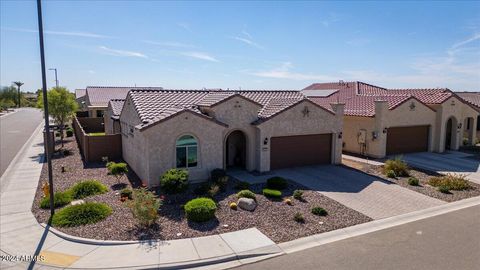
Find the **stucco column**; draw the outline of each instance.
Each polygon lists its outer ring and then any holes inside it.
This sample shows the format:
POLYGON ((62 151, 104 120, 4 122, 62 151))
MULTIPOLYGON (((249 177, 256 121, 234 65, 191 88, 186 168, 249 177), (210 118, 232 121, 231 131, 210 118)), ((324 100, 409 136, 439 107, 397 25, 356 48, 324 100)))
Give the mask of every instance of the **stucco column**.
POLYGON ((387 133, 383 133, 383 129, 388 128, 385 124, 388 116, 388 102, 384 100, 375 100, 375 128, 372 135, 370 133, 372 142, 370 145, 372 146, 377 145, 376 149, 371 149, 373 153, 372 154, 377 157, 381 158, 386 155, 386 149, 387 133))
POLYGON ((444 119, 443 114, 443 108, 444 107, 440 106, 436 109, 436 126, 435 131, 436 137, 434 145, 434 151, 440 153, 444 152, 445 148, 445 142, 446 136, 445 132, 446 128, 446 119, 444 119))
POLYGON ((477 121, 477 117, 473 117, 471 128, 472 128, 472 145, 475 145, 477 140, 478 140, 478 135, 477 128, 478 124, 477 121))
POLYGON ((331 159, 333 164, 341 164, 342 160, 342 155, 343 133, 343 125, 344 113, 345 103, 331 103, 332 110, 335 112, 335 115, 337 119, 336 123, 337 123, 335 129, 332 133, 333 138, 332 139, 332 157, 331 159))

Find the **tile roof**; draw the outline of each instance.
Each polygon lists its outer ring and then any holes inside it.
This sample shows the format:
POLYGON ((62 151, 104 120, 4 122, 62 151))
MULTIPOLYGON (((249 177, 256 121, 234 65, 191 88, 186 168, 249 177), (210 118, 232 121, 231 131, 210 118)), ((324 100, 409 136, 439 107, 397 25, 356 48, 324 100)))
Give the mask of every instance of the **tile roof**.
POLYGON ((474 106, 478 110, 480 110, 480 92, 455 92, 455 94, 456 94, 466 102, 469 104, 474 106))
POLYGON ((408 94, 414 96, 421 101, 426 104, 441 104, 449 98, 453 96, 453 92, 446 88, 420 88, 416 89, 391 89, 387 90, 391 93, 400 94, 408 94))
POLYGON ((110 100, 115 99, 125 99, 129 90, 134 89, 164 89, 160 87, 122 87, 100 86, 87 86, 86 90, 86 94, 90 105, 97 107, 107 107, 110 100))
POLYGON ((239 91, 223 90, 217 90, 213 91, 205 90, 172 90, 132 89, 129 93, 135 108, 142 122, 138 127, 141 129, 152 125, 188 109, 189 112, 197 113, 213 121, 219 122, 201 112, 199 106, 212 106, 228 99, 235 95, 239 95, 260 105, 259 114, 259 119, 266 119, 306 98, 301 92, 297 91, 277 90, 279 91, 265 90, 243 90, 239 91))
POLYGON ((117 119, 118 119, 122 110, 125 100, 126 99, 113 99, 109 101, 110 106, 111 104, 112 110, 112 118, 117 119))
POLYGON ((86 89, 75 89, 75 98, 77 99, 81 97, 85 96, 86 92, 86 89))

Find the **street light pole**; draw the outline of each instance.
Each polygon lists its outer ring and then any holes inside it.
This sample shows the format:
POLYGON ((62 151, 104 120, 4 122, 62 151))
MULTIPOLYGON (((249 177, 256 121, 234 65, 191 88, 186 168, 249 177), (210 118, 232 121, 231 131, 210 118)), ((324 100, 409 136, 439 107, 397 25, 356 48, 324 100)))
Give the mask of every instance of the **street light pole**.
POLYGON ((43 29, 42 15, 41 4, 41 0, 37 0, 38 26, 39 30, 40 52, 41 59, 42 81, 42 87, 44 110, 45 126, 46 138, 45 157, 47 161, 48 167, 49 194, 50 204, 50 210, 51 216, 52 218, 55 212, 54 205, 54 196, 53 181, 52 168, 50 148, 51 146, 51 138, 49 122, 48 106, 46 77, 45 58, 44 50, 43 29))
POLYGON ((49 70, 54 70, 55 74, 56 89, 57 88, 59 87, 59 82, 57 76, 57 68, 49 68, 49 70))
POLYGON ((21 101, 20 87, 25 83, 23 83, 19 81, 14 81, 16 82, 12 82, 17 86, 18 98, 18 108, 20 108, 21 104, 20 105, 21 101))

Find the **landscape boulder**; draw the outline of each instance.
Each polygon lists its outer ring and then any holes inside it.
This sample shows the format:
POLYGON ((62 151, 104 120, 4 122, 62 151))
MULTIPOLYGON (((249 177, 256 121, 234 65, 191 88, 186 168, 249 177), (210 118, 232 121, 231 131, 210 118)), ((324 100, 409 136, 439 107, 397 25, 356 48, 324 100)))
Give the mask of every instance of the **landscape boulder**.
POLYGON ((238 198, 237 206, 242 209, 245 210, 250 211, 254 211, 257 205, 257 204, 254 199, 248 198, 240 198, 239 200, 238 198))

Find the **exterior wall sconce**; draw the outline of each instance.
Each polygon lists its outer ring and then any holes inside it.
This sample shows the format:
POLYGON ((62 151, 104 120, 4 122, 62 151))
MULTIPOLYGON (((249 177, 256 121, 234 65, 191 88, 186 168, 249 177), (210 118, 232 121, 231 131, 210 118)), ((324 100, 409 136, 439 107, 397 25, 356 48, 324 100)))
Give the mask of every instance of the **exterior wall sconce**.
POLYGON ((387 128, 384 128, 383 130, 383 134, 386 134, 387 132, 387 128))
POLYGON ((338 133, 338 139, 342 139, 343 135, 343 132, 339 132, 341 133, 338 133))
POLYGON ((267 145, 268 143, 268 138, 266 137, 263 142, 264 145, 267 145))
POLYGON ((463 128, 462 127, 462 123, 459 123, 457 127, 459 129, 463 128))
POLYGON ((372 141, 378 138, 378 132, 373 131, 372 134, 372 141))

